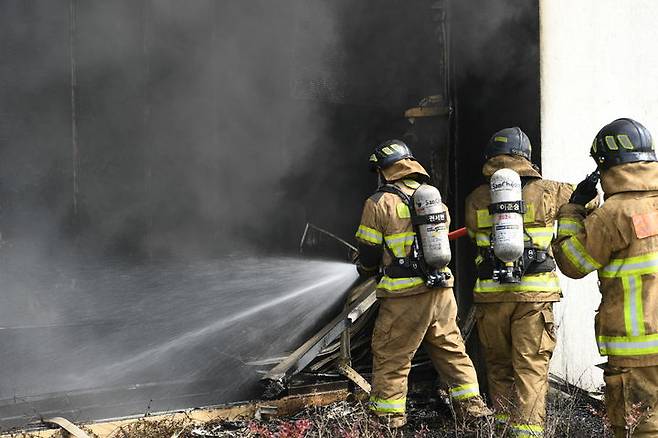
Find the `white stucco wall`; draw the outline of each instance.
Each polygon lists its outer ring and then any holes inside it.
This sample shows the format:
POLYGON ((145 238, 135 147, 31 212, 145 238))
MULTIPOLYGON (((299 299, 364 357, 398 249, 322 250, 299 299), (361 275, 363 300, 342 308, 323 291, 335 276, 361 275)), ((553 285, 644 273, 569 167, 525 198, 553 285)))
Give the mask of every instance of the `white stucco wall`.
MULTIPOLYGON (((540 0, 541 46, 541 112, 542 160, 544 177, 576 183, 596 167, 588 154, 593 137, 603 125, 619 117, 631 117, 643 123, 658 138, 658 9, 658 0, 540 0)), ((596 350, 593 326, 594 312, 600 302, 595 273, 585 279, 576 281, 561 277, 565 298, 556 308, 556 317, 559 323, 559 342, 552 365, 552 372, 592 390, 602 384, 602 372, 594 366, 605 361, 596 350)))

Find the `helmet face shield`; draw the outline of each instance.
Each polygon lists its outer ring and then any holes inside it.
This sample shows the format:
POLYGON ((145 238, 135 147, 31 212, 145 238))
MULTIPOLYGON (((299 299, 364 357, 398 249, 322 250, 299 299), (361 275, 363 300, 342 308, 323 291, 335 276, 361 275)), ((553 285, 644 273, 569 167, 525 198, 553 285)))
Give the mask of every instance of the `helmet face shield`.
POLYGON ((416 160, 408 146, 403 142, 399 140, 388 140, 378 146, 370 157, 369 161, 370 169, 375 172, 378 169, 384 169, 403 159, 409 159, 416 160))
POLYGON ((605 169, 621 164, 634 162, 649 161, 656 161, 656 156, 651 135, 647 128, 640 123, 632 119, 626 118, 622 118, 614 121, 603 127, 596 136, 593 142, 590 150, 590 154, 600 168, 605 169))

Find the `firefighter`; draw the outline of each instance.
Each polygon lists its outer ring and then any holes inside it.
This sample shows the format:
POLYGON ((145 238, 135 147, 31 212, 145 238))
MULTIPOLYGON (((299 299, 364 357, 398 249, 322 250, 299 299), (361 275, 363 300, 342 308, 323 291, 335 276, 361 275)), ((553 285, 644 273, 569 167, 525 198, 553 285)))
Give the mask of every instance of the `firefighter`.
POLYGON ((609 358, 604 371, 605 399, 608 416, 617 437, 658 437, 658 416, 655 412, 658 405, 658 166, 650 133, 641 123, 623 117, 603 127, 596 136, 590 152, 597 164, 605 200, 602 206, 590 212, 583 206, 596 190, 596 174, 587 178, 578 185, 569 203, 563 206, 558 212, 558 238, 553 247, 557 263, 563 273, 572 278, 580 278, 597 270, 602 298, 595 320, 596 339, 600 354, 609 358))
MULTIPOLYGON (((376 293, 379 303, 379 311, 372 336, 373 378, 369 409, 392 427, 402 427, 406 422, 405 412, 407 389, 407 381, 412 359, 418 348, 423 343, 437 371, 446 385, 457 414, 463 418, 476 418, 492 414, 480 396, 477 378, 473 365, 465 350, 465 346, 456 322, 457 308, 452 288, 453 280, 449 269, 445 265, 439 272, 429 273, 415 250, 419 241, 412 225, 411 215, 414 210, 409 200, 430 178, 424 167, 416 161, 407 145, 398 140, 390 140, 378 146, 370 158, 371 169, 378 173, 380 187, 365 203, 360 224, 356 233, 359 249, 357 268, 362 276, 377 275, 381 270, 383 274, 378 284, 376 293), (428 277, 437 280, 433 287, 427 287, 428 277)), ((434 206, 441 209, 446 233, 444 251, 449 249, 447 242, 447 228, 449 221, 447 209, 439 197, 434 206)), ((434 187, 428 186, 438 194, 434 187)))
POLYGON ((518 126, 497 131, 486 144, 485 161, 482 172, 487 181, 500 169, 510 169, 520 176, 519 195, 522 199, 525 211, 521 220, 523 232, 518 234, 521 257, 514 282, 505 282, 495 277, 494 272, 499 263, 493 250, 492 239, 491 189, 488 183, 477 187, 465 200, 465 220, 468 231, 477 248, 476 265, 477 277, 474 289, 477 327, 486 362, 489 392, 497 421, 503 424, 515 436, 543 436, 545 416, 545 400, 548 388, 548 366, 556 341, 554 330, 553 303, 562 297, 550 248, 554 233, 554 223, 557 209, 568 201, 573 191, 573 185, 543 179, 536 166, 531 163, 531 144, 525 133, 518 126))

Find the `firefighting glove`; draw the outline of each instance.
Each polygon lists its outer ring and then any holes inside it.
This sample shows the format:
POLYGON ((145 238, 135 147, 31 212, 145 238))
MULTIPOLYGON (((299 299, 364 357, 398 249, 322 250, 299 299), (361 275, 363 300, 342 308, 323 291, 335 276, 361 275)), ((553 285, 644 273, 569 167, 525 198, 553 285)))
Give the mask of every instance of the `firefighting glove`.
POLYGON ((352 262, 356 265, 357 271, 362 279, 376 275, 379 271, 379 265, 383 251, 382 245, 367 245, 360 243, 358 244, 359 250, 352 253, 352 262))
POLYGON ((598 170, 589 175, 582 181, 577 186, 572 194, 569 202, 572 203, 584 206, 598 196, 597 186, 600 176, 598 170))

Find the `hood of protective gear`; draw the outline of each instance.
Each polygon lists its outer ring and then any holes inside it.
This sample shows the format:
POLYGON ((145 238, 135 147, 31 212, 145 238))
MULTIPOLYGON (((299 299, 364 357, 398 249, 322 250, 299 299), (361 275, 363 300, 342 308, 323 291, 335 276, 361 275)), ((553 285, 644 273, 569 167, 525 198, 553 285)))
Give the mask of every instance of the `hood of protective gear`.
POLYGON ((530 161, 520 156, 510 155, 498 155, 487 160, 483 166, 482 173, 488 181, 496 171, 505 168, 513 170, 522 177, 532 177, 541 178, 541 174, 537 170, 530 161))
POLYGON ((421 164, 414 160, 410 159, 402 159, 387 167, 381 171, 385 179, 390 182, 409 177, 413 174, 418 174, 425 182, 429 182, 430 176, 421 164))
POLYGON ((637 191, 654 191, 658 190, 658 162, 634 162, 614 166, 609 169, 602 171, 600 182, 606 198, 617 193, 637 191))

